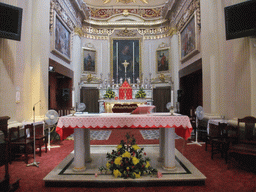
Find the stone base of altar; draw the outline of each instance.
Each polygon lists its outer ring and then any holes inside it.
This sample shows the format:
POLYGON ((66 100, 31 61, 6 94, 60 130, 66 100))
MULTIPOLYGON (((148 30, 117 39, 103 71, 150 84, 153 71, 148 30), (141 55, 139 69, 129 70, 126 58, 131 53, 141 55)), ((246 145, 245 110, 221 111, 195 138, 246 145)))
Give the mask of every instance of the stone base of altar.
POLYGON ((69 155, 56 167, 43 179, 46 187, 120 187, 143 186, 154 186, 181 185, 204 185, 205 183, 206 177, 191 163, 177 150, 175 150, 175 169, 171 170, 162 169, 163 163, 157 161, 159 153, 159 145, 139 145, 144 148, 147 153, 147 156, 151 159, 150 164, 155 168, 162 173, 161 179, 156 176, 143 176, 137 179, 130 179, 116 178, 112 175, 106 174, 100 174, 98 168, 106 165, 106 153, 111 151, 117 147, 115 146, 98 146, 91 146, 91 153, 92 163, 86 163, 86 170, 83 172, 74 172, 73 169, 74 151, 69 155))

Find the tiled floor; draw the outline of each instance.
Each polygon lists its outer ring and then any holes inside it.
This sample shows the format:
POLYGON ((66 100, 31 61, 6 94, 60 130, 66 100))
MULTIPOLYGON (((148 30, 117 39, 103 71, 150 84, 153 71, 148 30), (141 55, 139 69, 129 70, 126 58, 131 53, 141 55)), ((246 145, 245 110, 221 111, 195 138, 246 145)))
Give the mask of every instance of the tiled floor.
POLYGON ((150 164, 164 175, 160 179, 156 176, 143 176, 138 179, 131 179, 115 178, 111 175, 107 174, 100 174, 98 167, 106 165, 106 153, 111 151, 117 147, 113 146, 106 145, 102 146, 96 145, 91 147, 91 154, 92 162, 86 164, 86 172, 74 172, 72 168, 74 167, 73 162, 74 153, 69 154, 64 160, 47 175, 44 179, 46 186, 97 186, 109 186, 118 184, 119 186, 134 185, 177 185, 203 185, 206 179, 206 177, 177 150, 175 151, 176 161, 176 169, 172 171, 167 171, 162 168, 163 164, 162 162, 158 162, 157 159, 159 155, 159 145, 140 145, 140 147, 144 147, 144 151, 146 152, 148 157, 151 159, 150 164), (97 176, 94 174, 97 173, 97 176))
MULTIPOLYGON (((108 140, 110 136, 112 131, 111 130, 101 131, 97 131, 91 130, 90 133, 90 140, 108 140)), ((67 140, 74 140, 74 136, 72 133, 68 138, 67 136, 67 140)))

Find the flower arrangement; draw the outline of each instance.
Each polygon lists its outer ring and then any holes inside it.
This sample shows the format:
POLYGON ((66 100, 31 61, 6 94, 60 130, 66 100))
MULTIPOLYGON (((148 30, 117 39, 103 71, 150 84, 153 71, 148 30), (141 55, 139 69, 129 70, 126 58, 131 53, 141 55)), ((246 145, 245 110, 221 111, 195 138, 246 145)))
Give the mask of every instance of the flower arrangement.
POLYGON ((122 140, 120 144, 117 146, 117 150, 113 150, 112 153, 107 153, 107 157, 108 161, 107 162, 106 167, 101 167, 98 169, 102 172, 104 170, 108 171, 109 169, 116 179, 118 177, 127 178, 133 178, 133 179, 141 177, 143 175, 155 175, 157 174, 157 170, 150 166, 150 160, 147 156, 146 158, 146 153, 144 152, 144 148, 140 148, 136 143, 134 136, 130 136, 127 132, 126 139, 127 137, 127 143, 126 143, 122 140))
POLYGON ((136 93, 135 98, 145 98, 146 96, 146 94, 143 88, 140 88, 138 92, 136 93))
POLYGON ((106 91, 105 95, 104 93, 104 98, 115 98, 115 92, 110 88, 109 87, 106 91))

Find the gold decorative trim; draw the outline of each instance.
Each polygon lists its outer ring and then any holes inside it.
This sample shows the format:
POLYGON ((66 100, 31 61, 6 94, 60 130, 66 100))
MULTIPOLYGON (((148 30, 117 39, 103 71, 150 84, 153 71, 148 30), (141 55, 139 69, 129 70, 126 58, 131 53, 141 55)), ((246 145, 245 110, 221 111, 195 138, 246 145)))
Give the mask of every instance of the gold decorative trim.
POLYGON ((129 15, 129 11, 127 10, 123 10, 123 14, 124 16, 128 16, 129 15))
POLYGON ((82 86, 84 84, 98 84, 102 82, 103 81, 99 78, 95 76, 94 76, 90 73, 86 75, 82 75, 81 77, 80 84, 78 85, 82 86))
POLYGON ((123 31, 116 32, 118 33, 116 35, 120 37, 132 37, 136 36, 137 33, 133 32, 132 30, 128 30, 126 27, 123 31))
POLYGON ((141 74, 142 76, 142 64, 141 66, 142 60, 142 39, 143 41, 142 37, 124 37, 126 38, 122 37, 112 37, 110 40, 110 48, 111 46, 110 51, 110 71, 111 79, 113 79, 113 41, 116 40, 139 40, 139 78, 142 79, 141 74))
POLYGON ((81 172, 86 170, 86 169, 85 165, 84 167, 78 167, 80 168, 75 167, 74 166, 73 171, 77 172, 81 172))
POLYGON ((81 38, 84 34, 81 28, 79 27, 75 27, 74 32, 75 35, 79 35, 81 38))
MULTIPOLYGON (((132 3, 132 2, 135 3, 137 2, 134 0, 116 0, 117 4, 118 3, 120 2, 125 4, 132 3)), ((112 1, 110 0, 102 0, 104 4, 106 4, 112 1)), ((148 1, 146 0, 142 0, 140 1, 146 4, 148 4, 148 1)))
POLYGON ((158 75, 158 77, 152 79, 151 82, 153 84, 168 83, 173 84, 172 77, 170 76, 165 75, 162 73, 158 75))
POLYGON ((143 7, 137 8, 111 8, 93 7, 89 7, 90 17, 93 18, 99 18, 103 20, 107 20, 111 17, 115 15, 119 15, 122 14, 126 16, 132 14, 133 14, 137 15, 146 19, 150 19, 151 20, 155 18, 158 19, 162 18, 163 12, 163 6, 159 7, 157 7, 151 8, 147 7, 141 8, 143 7))
POLYGON ((196 22, 199 27, 201 26, 201 18, 200 5, 200 1, 198 0, 193 0, 190 5, 187 9, 187 10, 183 15, 178 23, 176 27, 178 31, 179 31, 184 28, 184 27, 187 23, 188 21, 195 12, 196 12, 196 22))

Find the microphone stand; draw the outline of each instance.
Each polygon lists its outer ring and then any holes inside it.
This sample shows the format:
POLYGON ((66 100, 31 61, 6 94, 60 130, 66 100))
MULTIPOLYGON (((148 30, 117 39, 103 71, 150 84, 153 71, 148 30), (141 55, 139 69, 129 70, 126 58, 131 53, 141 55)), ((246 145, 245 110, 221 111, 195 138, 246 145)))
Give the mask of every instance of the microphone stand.
POLYGON ((35 155, 36 157, 35 146, 36 141, 35 138, 35 108, 36 104, 40 103, 41 101, 40 99, 38 102, 33 105, 33 138, 34 142, 33 140, 34 144, 33 142, 34 150, 34 159, 33 163, 27 164, 27 168, 29 166, 34 166, 39 167, 39 162, 36 162, 35 155))

